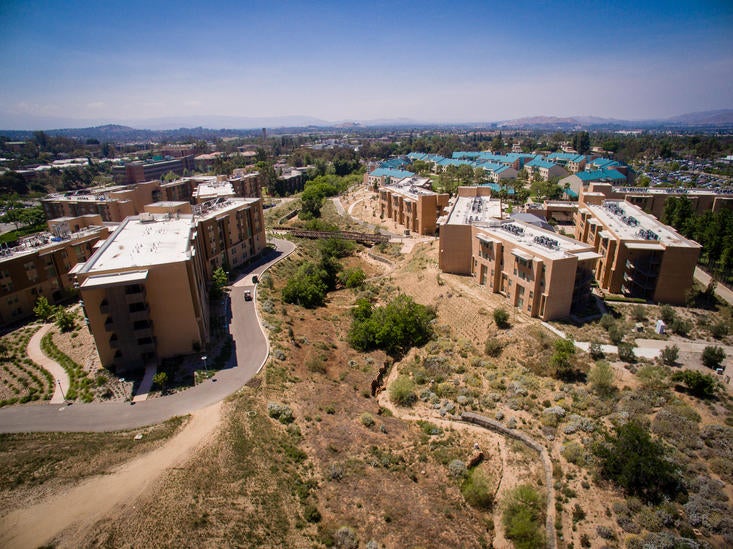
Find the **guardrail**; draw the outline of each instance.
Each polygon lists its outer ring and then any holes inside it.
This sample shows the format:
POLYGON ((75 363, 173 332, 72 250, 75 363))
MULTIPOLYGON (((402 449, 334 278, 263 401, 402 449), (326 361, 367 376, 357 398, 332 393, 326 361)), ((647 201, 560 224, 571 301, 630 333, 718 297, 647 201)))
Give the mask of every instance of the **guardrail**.
POLYGON ((276 226, 271 230, 286 232, 296 237, 316 239, 339 238, 345 240, 349 240, 369 244, 377 244, 385 242, 389 242, 390 237, 386 235, 365 233, 350 231, 323 231, 305 230, 297 228, 280 226, 276 226))

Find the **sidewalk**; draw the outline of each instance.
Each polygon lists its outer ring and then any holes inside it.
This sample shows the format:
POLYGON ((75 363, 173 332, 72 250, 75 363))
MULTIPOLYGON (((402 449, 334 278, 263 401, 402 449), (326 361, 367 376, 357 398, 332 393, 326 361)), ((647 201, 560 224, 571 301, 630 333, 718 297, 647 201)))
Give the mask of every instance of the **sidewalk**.
POLYGON ((62 366, 45 355, 41 349, 41 341, 45 334, 49 331, 52 326, 51 324, 45 324, 30 339, 27 346, 27 353, 30 359, 38 365, 50 372, 54 379, 55 389, 50 404, 60 404, 65 402, 65 397, 70 387, 70 381, 66 372, 62 366))
MULTIPOLYGON (((733 291, 722 284, 718 282, 715 289, 715 294, 729 304, 733 305, 733 291)), ((706 287, 711 281, 712 277, 696 266, 694 273, 694 279, 706 287)))

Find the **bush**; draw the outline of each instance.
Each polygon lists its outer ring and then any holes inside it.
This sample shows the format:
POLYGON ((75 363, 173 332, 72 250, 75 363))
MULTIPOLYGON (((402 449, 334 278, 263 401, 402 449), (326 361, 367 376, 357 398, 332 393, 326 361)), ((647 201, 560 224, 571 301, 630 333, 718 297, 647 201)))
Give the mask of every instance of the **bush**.
POLYGON ((718 368, 722 363, 726 356, 725 352, 721 347, 717 346, 706 346, 703 351, 702 357, 702 361, 705 366, 709 368, 714 369, 718 368))
POLYGON ((486 342, 484 351, 486 355, 495 358, 500 356, 503 350, 503 344, 495 338, 489 337, 486 342))
POLYGON ((418 399, 414 391, 415 387, 414 382, 408 377, 404 375, 400 375, 390 386, 389 389, 390 399, 396 404, 400 406, 410 406, 418 399))
POLYGON ((687 337, 692 329, 692 325, 689 321, 679 318, 675 318, 671 323, 670 328, 674 333, 683 337, 687 337))
POLYGON ((381 349, 393 356, 403 355, 410 347, 426 344, 433 336, 432 322, 436 315, 434 309, 414 302, 409 296, 401 294, 385 306, 374 309, 367 300, 358 300, 355 307, 352 311, 353 321, 348 337, 351 345, 357 350, 364 351, 375 349, 381 349))
POLYGON ((632 345, 627 343, 618 343, 618 356, 621 361, 628 363, 633 363, 636 359, 632 345))
POLYGON ((167 373, 163 371, 164 372, 159 372, 154 375, 152 380, 154 385, 158 387, 162 390, 164 389, 168 382, 168 377, 167 373))
POLYGON ((602 358, 605 356, 600 343, 595 341, 592 341, 589 346, 589 353, 592 359, 597 360, 602 358))
POLYGON ((612 394, 615 388, 614 383, 615 376, 613 369, 609 363, 604 361, 599 361, 593 366, 588 374, 588 379, 594 391, 600 395, 605 396, 612 394))
POLYGON ((509 314, 504 308, 498 308, 493 311, 493 319, 499 329, 505 329, 509 327, 509 314))
POLYGON ((608 332, 609 338, 613 345, 618 345, 622 343, 625 335, 625 330, 623 326, 617 323, 609 327, 608 332))
POLYGON ((562 379, 570 377, 574 374, 575 368, 572 358, 575 353, 575 346, 573 341, 569 339, 557 339, 554 344, 554 351, 550 359, 550 365, 554 368, 556 376, 562 379))
POLYGON ((461 493, 468 504, 479 509, 490 510, 493 505, 493 496, 490 479, 482 469, 478 468, 474 468, 464 480, 461 486, 461 493))
POLYGON ((324 280, 328 274, 312 262, 308 262, 301 265, 293 277, 289 279, 282 291, 282 297, 285 302, 299 305, 308 308, 314 308, 323 305, 328 288, 328 286, 324 280))
POLYGON ((615 435, 606 435, 605 440, 595 446, 594 451, 599 459, 601 476, 615 483, 629 495, 636 496, 647 502, 658 502, 665 496, 674 496, 680 489, 677 467, 668 459, 663 445, 653 440, 647 430, 639 422, 631 421, 616 428, 615 435))
POLYGON ((504 525, 506 537, 513 541, 515 549, 532 549, 543 546, 545 541, 543 530, 544 517, 542 516, 543 500, 539 493, 531 485, 519 485, 507 494, 502 521, 504 525))
POLYGON ((608 331, 609 330, 611 326, 615 325, 616 321, 614 317, 610 314, 608 313, 604 313, 606 314, 603 314, 599 322, 601 326, 602 327, 606 330, 608 331))
POLYGON ((659 312, 662 320, 667 324, 671 324, 676 317, 676 313, 674 309, 669 305, 661 305, 659 312))
POLYGON ((360 417, 360 421, 363 425, 367 427, 371 427, 375 425, 375 421, 373 417, 370 413, 366 412, 363 412, 360 417))
POLYGON ((360 268, 356 267, 358 268, 348 269, 342 272, 338 275, 339 281, 344 287, 349 288, 357 288, 363 285, 366 278, 364 271, 360 268))
POLYGON ((679 357, 679 347, 675 345, 671 345, 663 348, 660 355, 662 361, 665 365, 672 366, 676 364, 679 357))
POLYGON ((48 299, 44 296, 40 296, 37 300, 33 310, 37 317, 44 322, 46 322, 53 316, 55 312, 55 308, 49 303, 48 299))
POLYGON ((688 370, 675 372, 672 377, 672 381, 684 383, 687 386, 689 393, 702 399, 713 399, 717 390, 717 381, 710 375, 702 373, 698 371, 688 370))
POLYGON ((632 315, 633 319, 637 322, 642 322, 647 319, 645 307, 640 305, 635 305, 632 309, 632 315))
POLYGON ((710 331, 711 335, 716 339, 721 339, 727 335, 729 331, 728 326, 725 321, 719 321, 710 326, 710 331))

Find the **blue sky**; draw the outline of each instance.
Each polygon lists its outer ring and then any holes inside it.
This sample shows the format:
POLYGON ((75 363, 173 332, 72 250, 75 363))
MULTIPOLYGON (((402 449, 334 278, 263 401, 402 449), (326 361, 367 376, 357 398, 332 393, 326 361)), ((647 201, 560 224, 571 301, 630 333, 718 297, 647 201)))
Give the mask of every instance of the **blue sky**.
POLYGON ((0 127, 10 129, 113 122, 137 122, 158 119, 189 121, 194 117, 265 117, 301 115, 332 121, 404 117, 425 122, 492 121, 533 115, 588 115, 633 119, 671 116, 692 111, 733 108, 733 1, 584 2, 462 1, 293 2, 289 1, 193 2, 24 1, 0 0, 0 127))

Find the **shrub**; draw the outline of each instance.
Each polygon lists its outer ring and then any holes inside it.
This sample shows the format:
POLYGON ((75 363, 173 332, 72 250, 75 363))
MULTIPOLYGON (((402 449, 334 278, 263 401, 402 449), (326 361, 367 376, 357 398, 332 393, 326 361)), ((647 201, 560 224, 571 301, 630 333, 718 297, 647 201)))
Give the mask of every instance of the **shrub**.
POLYGON ((584 465, 586 461, 586 453, 583 447, 580 443, 571 440, 562 446, 561 453, 567 461, 576 465, 584 465))
POLYGON ((718 346, 706 346, 703 351, 702 357, 702 361, 705 366, 709 368, 714 369, 718 368, 726 357, 724 350, 718 346))
POLYGON ((665 365, 672 366, 676 364, 679 357, 679 347, 675 345, 671 345, 663 348, 660 355, 662 361, 665 365))
POLYGON ((614 435, 606 435, 605 441, 595 445, 594 452, 599 459, 601 476, 615 483, 629 495, 636 496, 647 502, 658 502, 665 496, 674 496, 680 489, 677 467, 668 459, 663 445, 653 440, 647 430, 639 422, 631 421, 616 428, 614 435))
POLYGON ((154 375, 152 380, 154 385, 158 387, 162 390, 164 389, 168 382, 168 377, 167 373, 163 371, 164 372, 159 372, 154 375))
POLYGON ((49 303, 48 299, 44 296, 40 296, 37 300, 35 305, 33 309, 34 314, 42 321, 46 322, 53 316, 55 312, 55 308, 49 303))
POLYGON ((504 308, 498 308, 493 311, 493 319, 499 329, 505 329, 509 327, 509 314, 504 308))
POLYGON ((688 370, 675 372, 672 377, 672 381, 684 383, 687 386, 689 393, 702 399, 713 399, 717 390, 717 383, 714 377, 710 375, 702 373, 698 371, 688 370))
POLYGON ((304 517, 307 522, 313 523, 317 523, 321 521, 322 517, 318 509, 315 505, 311 504, 306 504, 304 511, 304 517))
POLYGON ((636 358, 633 349, 632 345, 627 343, 619 343, 618 346, 618 356, 620 360, 627 363, 631 363, 635 362, 636 358))
POLYGON ((615 318, 610 314, 608 313, 604 313, 606 314, 603 314, 599 322, 601 326, 602 327, 606 330, 610 330, 608 329, 616 323, 616 322, 615 318))
POLYGON ((600 343, 595 341, 592 341, 589 346, 589 353, 592 359, 597 360, 602 358, 605 356, 600 343))
POLYGON ((591 369, 588 375, 588 379, 594 391, 600 395, 605 396, 614 392, 614 381, 615 377, 613 369, 609 363, 604 361, 598 361, 591 369))
POLYGON ((432 322, 436 316, 435 309, 414 302, 409 296, 402 293, 385 306, 373 309, 370 303, 365 300, 358 300, 355 307, 352 311, 353 321, 348 337, 351 345, 357 350, 364 351, 375 349, 381 349, 393 356, 401 355, 412 347, 426 344, 433 336, 432 322))
POLYGON ((710 331, 711 335, 716 339, 721 339, 727 335, 729 331, 728 326, 725 321, 719 321, 710 326, 710 331))
POLYGON ((632 309, 632 315, 633 319, 637 322, 642 322, 647 319, 645 307, 640 305, 635 305, 632 309))
POLYGON ((572 519, 574 523, 580 522, 585 519, 586 515, 585 511, 584 511, 580 505, 576 503, 573 508, 572 513, 572 519))
POLYGON ((57 326, 61 332, 69 332, 73 330, 76 326, 75 317, 74 313, 64 308, 64 307, 59 306, 55 308, 54 317, 55 322, 57 326))
POLYGON ((495 338, 489 337, 485 344, 485 355, 495 358, 500 356, 503 350, 503 344, 495 338))
POLYGON ((543 524, 545 519, 542 515, 543 501, 539 493, 531 486, 526 484, 517 486, 507 494, 504 512, 502 520, 504 525, 506 537, 513 541, 515 549, 529 549, 544 546, 543 524))
POLYGON ((692 329, 692 325, 689 321, 679 318, 675 318, 671 323, 670 327, 672 331, 676 334, 684 337, 688 336, 692 329))
POLYGON ((366 278, 364 271, 360 268, 356 268, 348 269, 342 272, 338 275, 339 281, 341 284, 347 288, 357 288, 363 285, 366 278))
POLYGON ((622 343, 625 335, 625 330, 623 326, 617 323, 611 326, 608 331, 609 338, 614 345, 618 345, 622 343))
POLYGON ((668 387, 668 375, 669 371, 666 367, 655 365, 645 365, 638 370, 637 375, 645 389, 655 392, 660 392, 666 390, 668 387))
POLYGON ((667 324, 672 323, 676 317, 676 313, 674 309, 669 305, 661 305, 659 312, 662 320, 667 324))
POLYGON ((491 509, 493 505, 493 496, 490 479, 482 469, 478 468, 474 468, 464 480, 461 486, 461 493, 468 504, 479 509, 491 509))
POLYGON ((414 382, 408 377, 404 375, 400 375, 390 386, 389 389, 390 399, 396 404, 400 406, 410 406, 418 399, 414 391, 415 387, 414 382))
POLYGON ((366 412, 363 412, 360 417, 360 421, 363 425, 367 427, 371 427, 375 425, 375 421, 373 417, 370 413, 366 412))

